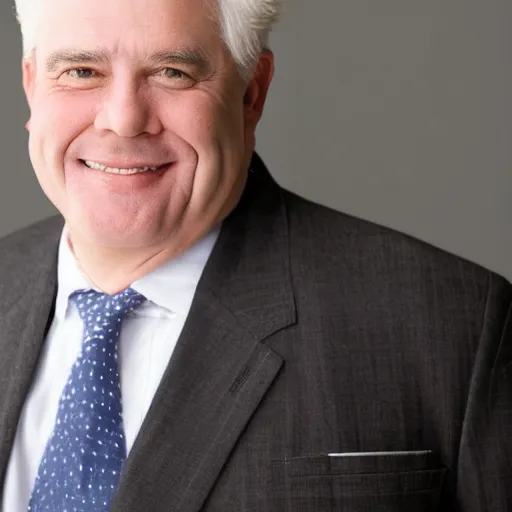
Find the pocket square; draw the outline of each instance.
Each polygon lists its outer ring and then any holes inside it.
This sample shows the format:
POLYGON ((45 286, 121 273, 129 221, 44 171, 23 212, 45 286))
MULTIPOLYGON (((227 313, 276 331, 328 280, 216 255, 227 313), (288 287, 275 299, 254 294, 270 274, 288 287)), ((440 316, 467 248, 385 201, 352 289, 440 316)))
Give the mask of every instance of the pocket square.
POLYGON ((432 453, 432 450, 418 450, 416 451, 391 451, 369 452, 355 452, 333 453, 328 453, 328 457, 362 457, 366 456, 370 457, 379 456, 402 456, 419 455, 417 456, 426 455, 432 453))

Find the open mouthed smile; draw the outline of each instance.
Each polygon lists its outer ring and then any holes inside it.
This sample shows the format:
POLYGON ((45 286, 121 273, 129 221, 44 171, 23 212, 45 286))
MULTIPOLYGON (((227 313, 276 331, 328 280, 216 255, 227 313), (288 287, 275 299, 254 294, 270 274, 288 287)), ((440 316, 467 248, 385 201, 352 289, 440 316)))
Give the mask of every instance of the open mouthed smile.
POLYGON ((162 165, 125 168, 111 167, 89 160, 80 160, 84 165, 90 169, 111 174, 130 175, 148 172, 153 172, 163 170, 173 164, 170 162, 162 165))

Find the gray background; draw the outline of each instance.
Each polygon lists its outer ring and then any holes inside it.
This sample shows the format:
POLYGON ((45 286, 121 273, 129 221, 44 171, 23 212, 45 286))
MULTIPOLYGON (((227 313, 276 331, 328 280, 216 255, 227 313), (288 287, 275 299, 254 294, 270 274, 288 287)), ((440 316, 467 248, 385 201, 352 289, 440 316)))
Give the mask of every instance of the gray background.
MULTIPOLYGON (((278 68, 258 137, 258 148, 279 183, 322 204, 401 230, 485 266, 512 279, 512 232, 510 228, 512 179, 512 65, 512 2, 508 0, 288 0, 285 16, 272 38, 278 68)), ((2 157, 0 199, 0 236, 54 212, 33 176, 26 149, 27 136, 23 127, 28 115, 21 88, 20 73, 21 42, 9 1, 0 3, 0 37, 1 87, 0 150, 2 157)))

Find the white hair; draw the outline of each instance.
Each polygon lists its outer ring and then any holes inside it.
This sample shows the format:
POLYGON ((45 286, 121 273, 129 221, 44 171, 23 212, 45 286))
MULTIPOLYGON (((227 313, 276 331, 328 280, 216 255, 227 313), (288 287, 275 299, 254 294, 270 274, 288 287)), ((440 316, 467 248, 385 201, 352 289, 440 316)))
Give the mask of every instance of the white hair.
MULTIPOLYGON (((216 0, 214 11, 221 28, 221 35, 241 73, 244 78, 249 78, 253 71, 261 51, 268 48, 268 41, 270 32, 274 24, 278 22, 281 12, 283 0, 216 0)), ((36 47, 36 43, 39 15, 37 8, 45 0, 15 0, 17 18, 21 28, 23 44, 23 56, 29 56, 36 47)))

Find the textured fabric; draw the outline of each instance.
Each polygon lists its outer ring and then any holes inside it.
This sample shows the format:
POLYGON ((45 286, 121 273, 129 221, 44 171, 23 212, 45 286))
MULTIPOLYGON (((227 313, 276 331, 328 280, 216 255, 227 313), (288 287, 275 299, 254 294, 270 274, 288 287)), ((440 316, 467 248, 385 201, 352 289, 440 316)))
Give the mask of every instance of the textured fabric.
MULTIPOLYGON (((199 283, 185 327, 127 462, 110 512, 455 512, 509 512, 512 496, 510 476, 512 416, 512 286, 500 276, 403 234, 318 206, 278 187, 257 159, 242 198, 234 212, 224 221, 221 234, 199 283), (352 455, 330 457, 331 453, 352 455)), ((62 222, 48 220, 0 242, 0 284, 11 293, 0 295, 0 471, 5 471, 20 414, 41 353, 56 286, 56 253, 62 222)))
MULTIPOLYGON (((149 299, 124 319, 119 342, 120 375, 123 400, 123 418, 126 446, 129 454, 176 345, 190 307, 198 282, 217 239, 219 230, 217 225, 210 233, 178 257, 132 283, 131 287, 149 299)), ((83 324, 75 304, 68 301, 69 295, 78 289, 93 288, 92 284, 80 270, 66 239, 67 230, 63 229, 60 237, 58 260, 58 289, 55 314, 45 342, 45 349, 21 416, 6 475, 3 501, 4 509, 10 512, 26 512, 40 461, 54 424, 59 398, 72 366, 80 351, 83 324)))
POLYGON ((82 350, 72 368, 71 374, 62 393, 55 426, 41 462, 29 506, 29 512, 56 511, 80 512, 93 511, 107 511, 113 495, 117 488, 122 467, 126 457, 126 449, 123 427, 121 394, 118 363, 118 342, 123 318, 130 311, 139 306, 146 298, 130 288, 117 294, 111 296, 91 290, 73 293, 69 299, 75 301, 84 324, 84 337, 82 350))

